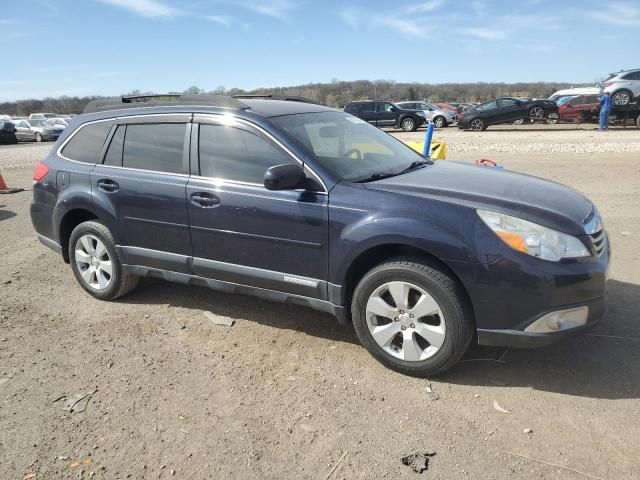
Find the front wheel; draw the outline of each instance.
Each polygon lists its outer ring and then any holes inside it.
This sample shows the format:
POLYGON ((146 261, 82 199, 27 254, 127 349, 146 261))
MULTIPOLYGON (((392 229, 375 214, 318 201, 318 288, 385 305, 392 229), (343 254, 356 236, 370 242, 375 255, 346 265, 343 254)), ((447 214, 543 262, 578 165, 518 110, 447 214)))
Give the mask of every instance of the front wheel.
POLYGON ((399 258, 379 265, 366 274, 355 289, 351 307, 354 326, 360 342, 377 360, 387 367, 404 374, 421 377, 425 377, 441 373, 450 368, 459 360, 469 346, 473 333, 473 320, 460 286, 444 271, 421 261, 407 258, 399 258))
POLYGON ((529 111, 529 118, 533 120, 540 120, 544 119, 544 108, 540 106, 533 106, 529 111))
POLYGON ((411 118, 406 118, 402 120, 401 125, 402 130, 406 132, 410 131, 414 131, 417 127, 415 126, 417 125, 415 121, 411 118))
POLYGON ((441 116, 437 116, 433 121, 435 127, 438 128, 442 128, 447 126, 447 124, 445 118, 441 116))
POLYGON ((110 231, 105 225, 96 221, 90 221, 79 224, 73 231, 69 241, 69 256, 72 269, 77 280, 84 289, 96 298, 103 300, 113 300, 128 293, 136 287, 139 281, 139 277, 128 274, 123 271, 122 264, 115 247, 116 244, 110 231))
POLYGON ((621 90, 617 92, 612 96, 612 103, 615 105, 622 106, 627 105, 631 102, 633 97, 631 92, 627 90, 621 90))
POLYGON ((35 141, 38 142, 42 142, 43 140, 42 136, 38 131, 35 135, 35 141))

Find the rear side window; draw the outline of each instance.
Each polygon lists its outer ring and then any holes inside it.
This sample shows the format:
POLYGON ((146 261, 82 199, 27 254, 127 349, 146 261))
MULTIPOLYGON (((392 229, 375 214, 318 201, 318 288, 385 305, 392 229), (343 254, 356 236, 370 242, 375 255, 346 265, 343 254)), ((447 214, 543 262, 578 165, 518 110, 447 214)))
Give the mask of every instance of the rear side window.
POLYGON ((186 124, 145 124, 137 125, 133 124, 126 127, 123 150, 123 167, 181 174, 188 173, 183 157, 186 124))
POLYGON ((368 112, 370 113, 376 111, 376 103, 374 102, 368 102, 370 103, 366 103, 362 104, 361 112, 368 112))
POLYGON ((267 169, 273 166, 284 164, 293 163, 292 159, 283 151, 263 137, 249 131, 231 126, 211 125, 200 125, 199 136, 199 150, 200 168, 202 176, 260 184, 264 183, 264 175, 267 169))
POLYGON ((100 122, 86 125, 78 130, 64 147, 61 153, 66 158, 80 162, 95 164, 102 150, 108 132, 111 126, 111 122, 100 122))
POLYGON ((104 160, 104 165, 118 166, 122 166, 123 149, 125 130, 126 127, 123 125, 119 125, 116 130, 109 145, 107 153, 104 160))

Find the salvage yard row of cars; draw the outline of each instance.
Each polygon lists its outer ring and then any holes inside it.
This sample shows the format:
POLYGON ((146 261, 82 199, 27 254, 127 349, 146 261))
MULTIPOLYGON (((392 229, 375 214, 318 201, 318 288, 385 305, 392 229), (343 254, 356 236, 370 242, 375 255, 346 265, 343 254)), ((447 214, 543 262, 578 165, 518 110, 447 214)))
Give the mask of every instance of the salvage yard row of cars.
POLYGON ((40 142, 57 140, 63 131, 68 125, 72 117, 71 115, 65 115, 50 113, 35 113, 27 117, 10 117, 6 115, 0 115, 0 143, 13 144, 22 141, 31 141, 40 142))

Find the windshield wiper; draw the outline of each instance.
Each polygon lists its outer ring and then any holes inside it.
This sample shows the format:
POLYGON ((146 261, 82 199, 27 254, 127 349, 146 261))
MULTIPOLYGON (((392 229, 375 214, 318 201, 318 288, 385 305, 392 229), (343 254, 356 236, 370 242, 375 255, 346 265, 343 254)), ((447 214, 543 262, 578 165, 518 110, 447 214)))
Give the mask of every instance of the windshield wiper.
POLYGON ((379 180, 397 175, 396 173, 388 173, 376 172, 365 178, 354 181, 354 183, 364 183, 379 180))
POLYGON ((404 169, 399 172, 398 175, 402 174, 407 173, 413 170, 424 167, 425 165, 429 165, 434 163, 433 162, 425 159, 426 160, 420 160, 412 162, 411 164, 404 169))

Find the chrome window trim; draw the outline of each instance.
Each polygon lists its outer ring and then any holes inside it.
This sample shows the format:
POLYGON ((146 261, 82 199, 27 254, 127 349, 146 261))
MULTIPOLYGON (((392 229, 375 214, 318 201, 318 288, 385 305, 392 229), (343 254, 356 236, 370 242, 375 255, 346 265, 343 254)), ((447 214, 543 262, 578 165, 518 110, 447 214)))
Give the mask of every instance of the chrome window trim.
MULTIPOLYGON (((324 191, 314 193, 319 193, 328 194, 328 189, 326 185, 319 175, 288 148, 271 134, 262 127, 252 122, 234 115, 230 115, 227 113, 222 114, 204 113, 198 113, 197 115, 205 117, 211 117, 212 120, 219 121, 221 117, 228 119, 231 118, 236 122, 240 123, 255 129, 264 135, 286 152, 294 161, 304 168, 308 169, 311 174, 319 183, 323 187, 324 191)), ((264 187, 264 185, 254 183, 237 181, 249 185, 256 185, 264 187)), ((225 122, 221 122, 222 126, 227 125, 225 122)), ((222 180, 231 182, 233 180, 220 179, 222 180)), ((211 177, 202 177, 205 178, 213 178, 211 177)))

